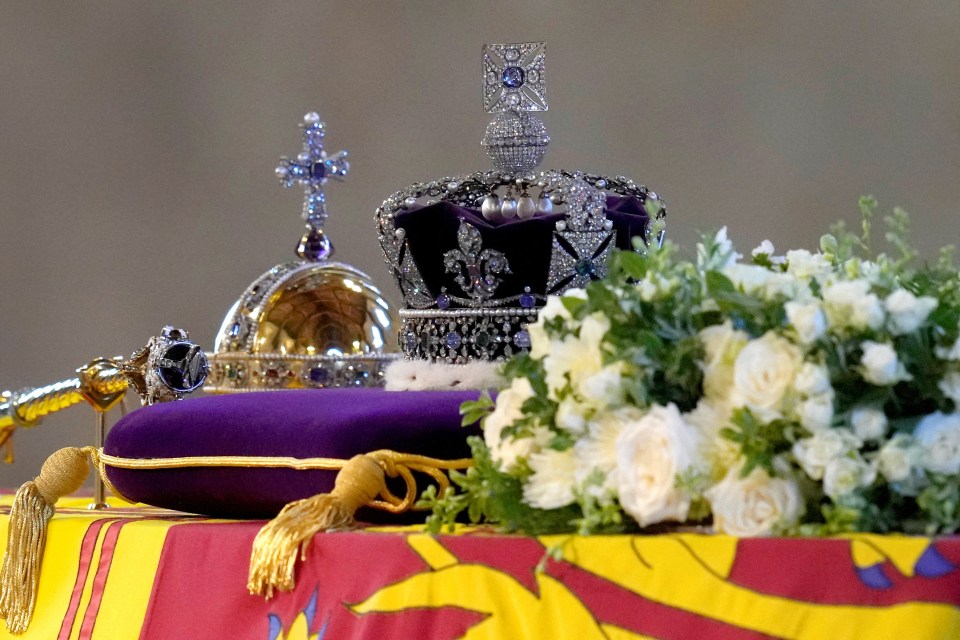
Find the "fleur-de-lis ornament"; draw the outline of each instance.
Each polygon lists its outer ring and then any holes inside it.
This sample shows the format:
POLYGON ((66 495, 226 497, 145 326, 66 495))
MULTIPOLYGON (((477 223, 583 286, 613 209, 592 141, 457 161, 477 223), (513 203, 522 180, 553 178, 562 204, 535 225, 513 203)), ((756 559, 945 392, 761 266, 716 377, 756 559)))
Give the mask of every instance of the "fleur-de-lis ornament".
POLYGON ((478 229, 461 219, 457 234, 459 249, 447 251, 444 255, 444 263, 447 273, 456 273, 454 279, 471 301, 473 306, 482 306, 483 302, 493 296, 501 281, 498 275, 511 273, 507 259, 501 251, 482 248, 482 239, 478 229))

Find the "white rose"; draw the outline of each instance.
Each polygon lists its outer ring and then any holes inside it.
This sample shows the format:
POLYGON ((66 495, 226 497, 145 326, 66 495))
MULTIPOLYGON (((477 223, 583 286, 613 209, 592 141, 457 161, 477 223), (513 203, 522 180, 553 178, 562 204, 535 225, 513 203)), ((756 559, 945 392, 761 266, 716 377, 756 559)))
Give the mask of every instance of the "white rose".
POLYGON ((878 471, 890 482, 901 482, 907 480, 911 475, 913 468, 919 460, 918 451, 913 438, 905 434, 897 434, 882 446, 877 457, 878 471))
POLYGON ((576 466, 573 448, 562 451, 547 448, 529 456, 528 463, 533 473, 526 479, 523 489, 523 501, 534 508, 543 509, 557 509, 573 503, 575 499, 574 486, 574 473, 576 466))
POLYGON ((622 377, 623 362, 619 362, 606 366, 598 372, 583 379, 578 386, 578 390, 585 402, 601 407, 622 404, 624 397, 624 391, 622 377))
POLYGON ((785 394, 792 386, 798 369, 802 361, 801 353, 796 346, 772 332, 768 332, 760 338, 750 341, 739 352, 734 363, 732 396, 735 406, 745 406, 763 415, 779 414, 780 404, 785 394))
POLYGON ((936 412, 923 418, 918 424, 913 434, 923 451, 922 465, 929 471, 944 474, 960 474, 960 413, 944 414, 940 412, 936 412))
POLYGON ((739 478, 739 467, 730 470, 721 482, 706 491, 705 495, 711 505, 715 528, 718 532, 739 537, 765 536, 774 533, 777 528, 790 526, 798 521, 803 505, 798 486, 793 480, 770 477, 763 469, 755 468, 747 478, 739 478))
POLYGON ((833 390, 830 381, 829 372, 826 366, 809 362, 804 362, 797 373, 794 387, 798 393, 807 396, 813 396, 832 393, 833 390))
POLYGON ((834 398, 833 392, 810 397, 800 403, 797 408, 797 412, 801 425, 811 432, 827 429, 831 426, 834 414, 833 404, 834 398))
POLYGON ((788 322, 795 330, 799 341, 805 345, 811 344, 823 335, 826 331, 826 317, 819 302, 808 302, 788 301, 784 306, 788 322))
POLYGON ((520 377, 512 380, 510 386, 498 394, 494 410, 483 422, 484 439, 493 460, 501 465, 503 471, 510 471, 521 457, 531 452, 536 442, 529 438, 521 438, 519 442, 511 436, 504 437, 502 433, 504 429, 523 417, 522 406, 525 401, 533 396, 534 392, 528 379, 520 377))
POLYGON ((845 429, 827 429, 814 432, 811 437, 800 439, 793 445, 792 452, 794 457, 808 476, 814 480, 822 480, 826 466, 830 461, 840 457, 859 447, 860 443, 853 433, 845 429))
POLYGON ((729 396, 729 391, 733 383, 733 363, 740 350, 748 341, 748 335, 741 331, 733 329, 731 321, 727 320, 723 324, 706 327, 699 332, 698 336, 704 347, 704 360, 701 366, 704 373, 704 395, 709 398, 719 400, 726 400, 729 396))
POLYGON ((945 377, 938 382, 938 388, 943 392, 945 396, 952 400, 960 409, 960 373, 952 371, 943 376, 945 377))
POLYGON ((617 441, 626 426, 637 422, 643 418, 644 412, 634 407, 627 407, 614 411, 600 412, 589 421, 585 436, 578 439, 573 447, 576 464, 574 478, 578 486, 582 486, 591 475, 599 471, 604 477, 603 487, 615 493, 617 487, 617 458, 618 454, 617 441))
POLYGON ((900 381, 912 379, 901 362, 899 362, 896 352, 891 345, 867 340, 862 343, 861 372, 863 377, 866 381, 878 386, 887 386, 895 384, 900 381))
POLYGON ((672 403, 665 407, 655 405, 640 419, 625 425, 616 442, 618 494, 622 508, 642 526, 668 520, 683 521, 687 515, 691 499, 688 493, 676 487, 677 475, 690 471, 699 459, 700 436, 698 431, 685 422, 676 406, 672 403))
POLYGON ((852 410, 851 414, 851 425, 856 436, 864 441, 876 441, 881 439, 885 435, 888 424, 887 417, 883 411, 872 407, 863 407, 852 410))
POLYGON ((938 304, 938 299, 927 296, 917 297, 905 289, 897 289, 885 299, 884 306, 888 314, 887 326, 894 335, 901 335, 913 332, 919 328, 938 304))
POLYGON ((865 328, 878 329, 884 324, 884 311, 878 297, 870 291, 870 284, 866 279, 853 280, 836 282, 825 286, 822 291, 825 312, 829 326, 842 328, 847 327, 857 330, 861 330, 865 328))
POLYGON ((834 499, 840 498, 848 495, 858 488, 869 486, 874 480, 876 476, 875 470, 863 460, 858 457, 843 456, 830 460, 825 467, 823 477, 823 488, 826 495, 834 499))
POLYGON ((828 260, 820 253, 813 254, 806 250, 791 250, 786 252, 787 271, 799 278, 808 280, 811 279, 823 279, 832 272, 832 266, 828 260))

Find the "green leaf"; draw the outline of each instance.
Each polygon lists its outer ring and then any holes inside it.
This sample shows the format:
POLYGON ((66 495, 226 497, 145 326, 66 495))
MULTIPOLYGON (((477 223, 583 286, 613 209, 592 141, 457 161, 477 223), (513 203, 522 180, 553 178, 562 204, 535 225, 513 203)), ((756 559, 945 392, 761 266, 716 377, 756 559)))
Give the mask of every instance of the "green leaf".
POLYGON ((720 272, 716 271, 708 271, 704 273, 705 283, 710 294, 715 296, 718 294, 737 294, 737 289, 733 282, 726 276, 720 272))
POLYGON ((462 417, 461 426, 464 427, 472 425, 486 418, 494 410, 495 405, 488 391, 485 390, 477 400, 473 401, 465 401, 460 405, 459 412, 462 417))

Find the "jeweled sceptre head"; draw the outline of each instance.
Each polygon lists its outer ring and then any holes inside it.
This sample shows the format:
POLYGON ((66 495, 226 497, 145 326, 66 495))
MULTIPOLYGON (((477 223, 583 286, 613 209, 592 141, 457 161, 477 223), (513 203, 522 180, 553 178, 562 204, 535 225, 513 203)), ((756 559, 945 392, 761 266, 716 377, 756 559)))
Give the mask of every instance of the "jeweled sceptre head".
POLYGON ((306 113, 300 126, 303 139, 303 151, 294 159, 285 156, 281 158, 276 173, 283 186, 290 187, 295 183, 302 185, 305 193, 302 215, 307 224, 307 228, 297 247, 297 255, 306 260, 315 261, 327 259, 333 255, 333 246, 322 229, 327 217, 324 187, 330 177, 342 182, 349 171, 348 152, 344 150, 328 156, 324 148, 325 124, 315 112, 306 113))

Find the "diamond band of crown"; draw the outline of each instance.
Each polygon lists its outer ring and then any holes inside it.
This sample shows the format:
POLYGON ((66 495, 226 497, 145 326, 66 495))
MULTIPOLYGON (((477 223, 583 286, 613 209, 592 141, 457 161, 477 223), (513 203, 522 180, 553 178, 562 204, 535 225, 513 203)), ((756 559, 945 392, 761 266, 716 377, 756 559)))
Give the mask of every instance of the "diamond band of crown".
POLYGON ((461 364, 473 360, 501 360, 530 348, 526 325, 534 321, 546 298, 604 277, 608 259, 615 247, 630 249, 633 236, 641 236, 645 243, 661 242, 666 209, 657 194, 625 177, 538 169, 550 142, 544 123, 530 112, 547 111, 544 42, 484 45, 482 52, 484 109, 494 115, 481 142, 496 169, 410 185, 387 198, 375 213, 383 256, 404 300, 399 345, 406 358, 461 364))
POLYGON ((456 363, 477 360, 502 360, 522 351, 528 350, 530 346, 530 336, 526 329, 527 324, 537 321, 537 309, 523 307, 469 310, 420 310, 404 309, 400 311, 401 322, 400 341, 405 358, 456 363))

